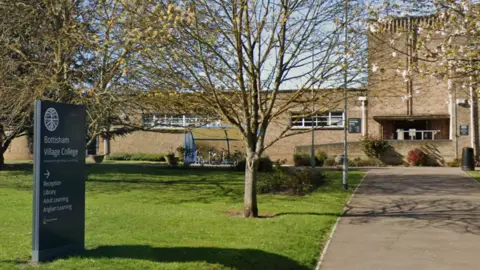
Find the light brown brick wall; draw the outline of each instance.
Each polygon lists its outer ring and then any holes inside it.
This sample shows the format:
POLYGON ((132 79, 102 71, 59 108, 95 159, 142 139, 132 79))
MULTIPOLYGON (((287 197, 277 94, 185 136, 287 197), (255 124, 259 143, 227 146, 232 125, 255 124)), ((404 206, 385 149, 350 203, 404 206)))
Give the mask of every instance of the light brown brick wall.
MULTIPOLYGON (((407 96, 407 86, 401 71, 406 70, 407 55, 402 52, 406 52, 406 36, 403 34, 396 34, 389 33, 385 34, 369 35, 369 82, 368 87, 369 117, 369 130, 371 135, 382 136, 381 124, 374 120, 372 116, 383 116, 406 115, 408 111, 406 102, 401 98, 407 96), (372 65, 377 65, 380 69, 376 72, 372 72, 372 65), (394 50, 390 44, 390 39, 395 41, 394 50), (393 58, 392 53, 397 50, 397 56, 393 58)), ((413 94, 411 99, 412 105, 412 115, 449 115, 449 94, 446 81, 442 78, 439 78, 415 74, 412 76, 413 90, 413 94)), ((416 64, 420 67, 425 65, 432 70, 433 64, 421 60, 416 64)), ((439 41, 434 39, 430 46, 435 46, 439 41)))
MULTIPOLYGON (((295 147, 299 145, 304 145, 311 144, 312 140, 312 133, 311 129, 306 129, 304 130, 294 130, 295 133, 302 133, 291 136, 285 137, 266 150, 266 154, 273 160, 286 160, 288 164, 293 164, 293 155, 295 151, 295 147)), ((337 143, 343 141, 344 133, 343 128, 327 128, 323 129, 317 129, 314 133, 314 144, 316 145, 320 144, 337 143)), ((288 127, 290 115, 289 113, 285 113, 281 118, 271 123, 267 131, 266 138, 266 143, 268 144, 274 140, 288 127)), ((347 118, 362 118, 361 104, 357 98, 363 94, 363 92, 351 92, 348 101, 348 111, 347 118)), ((328 106, 331 104, 320 104, 323 102, 319 102, 319 105, 325 107, 329 111, 343 111, 343 103, 337 103, 332 106, 328 106)), ((348 139, 351 141, 358 141, 362 138, 362 134, 348 134, 348 139)), ((337 95, 341 95, 342 93, 338 91, 337 95)))
POLYGON ((7 150, 4 154, 5 159, 8 160, 31 160, 33 157, 29 150, 28 144, 28 140, 27 136, 23 136, 13 140, 7 150))
MULTIPOLYGON (((183 145, 184 139, 184 133, 162 133, 138 131, 132 133, 125 136, 120 136, 115 138, 110 142, 111 146, 111 153, 140 153, 155 154, 166 153, 170 151, 175 152, 176 147, 183 145)), ((103 147, 99 148, 102 149, 103 147)))
MULTIPOLYGON (((407 162, 408 152, 415 149, 421 149, 431 157, 439 165, 445 165, 447 162, 452 161, 456 158, 452 149, 454 146, 454 142, 449 140, 439 140, 437 141, 389 141, 389 142, 393 149, 387 152, 383 158, 383 159, 387 164, 396 165, 400 165, 407 162)), ((315 151, 323 151, 329 156, 334 157, 343 154, 343 150, 344 148, 342 143, 333 143, 335 144, 323 145, 315 145, 315 151)), ((360 158, 364 159, 368 158, 363 151, 359 142, 352 142, 348 144, 349 152, 349 159, 360 158)), ((297 147, 297 152, 310 153, 310 146, 305 145, 297 147)))

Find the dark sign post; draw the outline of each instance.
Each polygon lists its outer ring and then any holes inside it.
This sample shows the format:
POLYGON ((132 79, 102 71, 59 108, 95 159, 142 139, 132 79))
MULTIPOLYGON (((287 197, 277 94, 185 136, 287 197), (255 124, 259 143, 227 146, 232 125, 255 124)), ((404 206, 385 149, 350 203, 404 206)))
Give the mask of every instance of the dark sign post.
POLYGON ((467 125, 460 125, 460 136, 468 136, 469 134, 469 126, 467 125))
POLYGON ((35 105, 34 128, 34 190, 32 262, 47 261, 59 257, 82 251, 84 247, 85 221, 85 159, 86 125, 86 111, 85 106, 64 104, 45 101, 36 101, 35 105))
POLYGON ((349 134, 350 133, 361 133, 361 119, 359 118, 349 118, 348 125, 349 134))

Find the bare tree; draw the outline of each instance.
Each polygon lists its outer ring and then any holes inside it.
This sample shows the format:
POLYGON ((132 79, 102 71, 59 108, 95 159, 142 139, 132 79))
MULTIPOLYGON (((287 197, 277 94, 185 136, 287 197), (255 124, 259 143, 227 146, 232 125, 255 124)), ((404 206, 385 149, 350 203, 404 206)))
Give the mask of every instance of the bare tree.
MULTIPOLYGON (((135 83, 137 77, 141 77, 139 56, 143 47, 140 45, 152 35, 153 29, 138 24, 138 11, 147 7, 153 9, 166 6, 161 3, 147 5, 139 0, 135 3, 113 0, 22 0, 18 1, 0 1, 0 13, 5 18, 0 23, 0 168, 3 164, 3 154, 14 139, 33 132, 33 105, 35 100, 40 99, 87 105, 88 125, 87 130, 92 142, 97 136, 111 137, 115 135, 127 133, 142 128, 137 121, 130 121, 123 115, 139 113, 145 105, 144 99, 145 89, 135 83)), ((156 26, 167 25, 176 20, 176 15, 165 18, 155 18, 156 26)), ((168 27, 164 31, 156 30, 157 34, 168 40, 168 27)))
POLYGON ((75 103, 76 94, 72 87, 81 77, 75 58, 83 40, 85 29, 77 23, 76 16, 79 1, 61 1, 45 0, 41 1, 25 0, 18 1, 0 1, 0 13, 4 19, 0 23, 0 156, 0 168, 3 164, 3 154, 14 139, 32 132, 33 102, 37 99, 45 99, 75 103))
POLYGON ((88 128, 91 143, 98 135, 109 139, 117 135, 121 135, 144 128, 136 118, 129 118, 128 115, 138 115, 149 108, 145 98, 146 86, 140 83, 144 77, 142 66, 142 51, 146 48, 143 43, 154 37, 158 46, 168 43, 170 35, 169 26, 175 22, 181 14, 174 12, 167 13, 170 16, 154 16, 169 8, 161 1, 138 1, 134 2, 113 0, 91 0, 85 2, 80 11, 80 22, 88 26, 89 32, 84 44, 84 49, 79 56, 87 63, 86 79, 76 86, 82 94, 81 102, 87 106, 88 128), (152 23, 156 25, 155 29, 151 27, 152 23))
MULTIPOLYGON (((179 5, 188 9, 189 26, 177 28, 173 35, 172 46, 157 47, 154 42, 143 44, 149 48, 144 66, 156 76, 151 77, 154 82, 157 74, 169 74, 161 79, 162 83, 170 81, 172 86, 158 89, 163 95, 180 96, 188 93, 197 97, 198 104, 214 111, 216 115, 228 121, 241 132, 246 148, 246 158, 244 212, 244 217, 258 217, 258 208, 256 190, 258 161, 266 149, 282 138, 295 134, 288 125, 278 137, 266 142, 265 137, 269 125, 293 108, 300 106, 308 107, 311 114, 317 113, 321 108, 311 109, 313 104, 318 103, 329 95, 330 91, 312 91, 312 88, 325 88, 338 86, 339 75, 343 71, 342 56, 338 54, 342 24, 335 24, 336 19, 341 18, 343 1, 305 0, 241 0, 237 1, 221 0, 182 1, 179 5), (288 96, 282 95, 283 89, 293 89, 288 96)), ((185 102, 184 107, 193 106, 185 102)))

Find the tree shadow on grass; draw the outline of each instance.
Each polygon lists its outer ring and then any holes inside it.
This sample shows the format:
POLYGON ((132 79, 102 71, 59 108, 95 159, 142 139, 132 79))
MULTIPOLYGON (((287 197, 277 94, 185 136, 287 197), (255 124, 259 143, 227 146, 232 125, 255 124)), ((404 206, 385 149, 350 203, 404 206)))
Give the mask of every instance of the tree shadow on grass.
POLYGON ((33 171, 33 164, 31 163, 13 163, 11 164, 5 164, 1 171, 17 171, 27 173, 32 173, 33 171))
POLYGON ((0 264, 13 264, 17 265, 28 264, 32 262, 28 260, 24 260, 17 259, 13 260, 0 260, 0 264))
POLYGON ((162 203, 166 200, 170 202, 182 203, 191 202, 201 202, 206 203, 216 201, 220 199, 230 199, 236 201, 242 198, 242 183, 231 181, 201 178, 197 180, 186 179, 174 180, 165 180, 161 179, 157 180, 139 179, 109 179, 111 180, 89 178, 87 181, 87 194, 116 194, 134 191, 139 191, 152 192, 157 191, 162 192, 163 196, 148 197, 148 203, 152 203, 155 199, 159 199, 162 203))
POLYGON ((338 217, 342 215, 338 213, 325 212, 327 213, 313 212, 281 212, 283 213, 278 213, 270 217, 272 218, 284 216, 331 216, 338 217))
POLYGON ((153 247, 145 245, 123 245, 121 246, 101 246, 92 250, 88 250, 81 256, 88 258, 125 258, 169 263, 176 262, 205 262, 215 264, 220 264, 226 267, 242 270, 259 269, 277 269, 275 270, 290 269, 302 270, 308 268, 285 256, 254 249, 236 249, 224 248, 202 247, 170 247, 166 248, 153 247))
POLYGON ((205 176, 212 175, 212 173, 216 175, 223 173, 229 174, 235 171, 231 168, 205 168, 187 167, 189 168, 181 167, 170 167, 150 165, 138 164, 87 164, 86 166, 88 174, 94 174, 98 175, 105 174, 117 173, 126 174, 131 174, 154 175, 159 176, 163 175, 174 176, 179 176, 192 175, 205 176))

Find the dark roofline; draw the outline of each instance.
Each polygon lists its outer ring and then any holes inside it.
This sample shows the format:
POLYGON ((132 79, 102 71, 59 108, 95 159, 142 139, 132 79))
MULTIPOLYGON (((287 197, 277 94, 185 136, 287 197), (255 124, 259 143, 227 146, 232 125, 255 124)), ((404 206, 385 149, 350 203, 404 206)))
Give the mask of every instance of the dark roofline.
POLYGON ((411 16, 396 17, 392 16, 387 17, 381 22, 376 19, 367 19, 368 23, 374 23, 381 26, 385 28, 385 32, 391 32, 395 33, 401 30, 408 29, 413 26, 431 26, 437 21, 447 19, 448 15, 443 19, 439 17, 439 12, 437 12, 429 15, 411 16))
MULTIPOLYGON (((438 12, 427 15, 422 15, 416 16, 412 15, 408 16, 386 16, 384 19, 388 21, 398 21, 411 19, 416 20, 426 19, 438 17, 438 12)), ((368 22, 379 22, 377 21, 379 20, 370 18, 371 19, 367 19, 368 22)))
MULTIPOLYGON (((315 88, 312 90, 318 92, 323 91, 342 91, 345 89, 343 88, 315 88)), ((347 88, 347 91, 354 92, 366 92, 367 90, 367 88, 347 88)), ((298 91, 298 89, 287 89, 283 90, 279 90, 278 93, 293 93, 298 91)), ((308 89, 308 88, 303 91, 310 91, 313 89, 308 89)), ((267 89, 266 91, 268 91, 267 89)))

